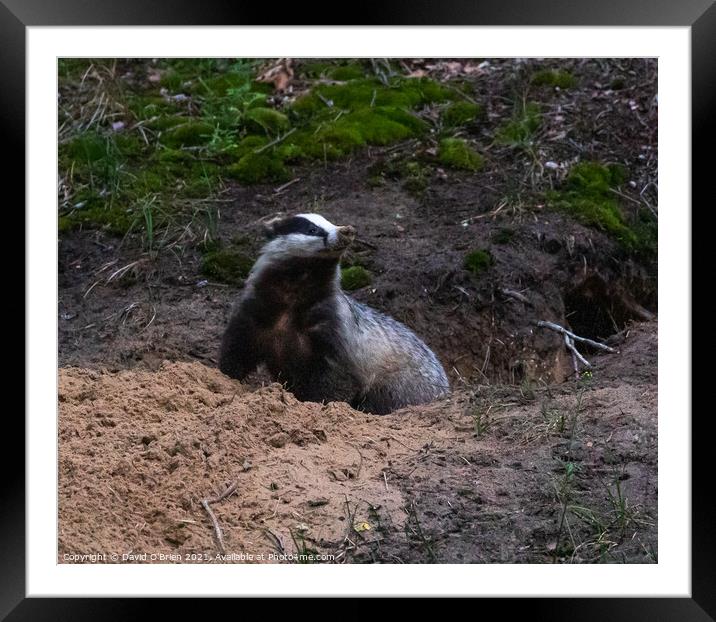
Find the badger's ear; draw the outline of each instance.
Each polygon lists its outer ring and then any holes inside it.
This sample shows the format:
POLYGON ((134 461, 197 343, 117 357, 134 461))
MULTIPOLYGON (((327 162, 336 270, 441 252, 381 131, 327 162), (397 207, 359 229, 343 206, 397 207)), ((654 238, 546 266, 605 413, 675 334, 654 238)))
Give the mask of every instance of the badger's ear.
POLYGON ((262 223, 261 228, 263 234, 267 239, 271 239, 277 236, 276 229, 276 225, 283 220, 279 217, 275 217, 271 219, 262 223))
POLYGON ((271 239, 275 237, 274 223, 262 223, 261 230, 265 238, 271 239))

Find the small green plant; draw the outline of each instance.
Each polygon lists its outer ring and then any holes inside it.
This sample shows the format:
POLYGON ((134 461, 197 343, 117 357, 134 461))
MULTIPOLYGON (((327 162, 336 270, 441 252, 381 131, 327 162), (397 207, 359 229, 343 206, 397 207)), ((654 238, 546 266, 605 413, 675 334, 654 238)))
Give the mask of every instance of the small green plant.
POLYGON ((471 148, 465 140, 457 138, 446 138, 440 141, 438 153, 438 160, 442 163, 453 168, 474 171, 480 170, 484 165, 484 157, 471 148))
POLYGON ((563 90, 574 87, 577 82, 575 78, 570 72, 563 70, 544 69, 536 72, 532 77, 532 83, 536 86, 544 86, 557 87, 563 90))
POLYGON ((319 561, 319 552, 308 544, 304 534, 305 530, 300 528, 295 530, 290 530, 291 536, 298 556, 297 563, 301 564, 316 563, 319 561))
POLYGON ((534 141, 535 136, 541 125, 541 108, 539 104, 535 102, 527 102, 520 100, 517 104, 512 118, 500 126, 497 131, 495 137, 495 141, 497 144, 526 149, 531 147, 534 141))
POLYGON ((370 272, 361 266, 352 266, 341 269, 341 285, 344 290, 351 291, 370 285, 372 281, 372 276, 370 272))
POLYGON ((478 407, 476 407, 473 411, 472 417, 475 436, 479 438, 483 436, 491 424, 489 417, 489 411, 478 407))
POLYGON ((152 209, 153 202, 156 197, 152 197, 151 199, 144 202, 142 206, 142 211, 144 219, 146 246, 150 254, 153 254, 154 248, 154 217, 152 209))
POLYGON ((566 428, 567 419, 563 410, 559 408, 550 408, 547 402, 543 402, 540 409, 542 417, 547 425, 547 431, 559 434, 563 434, 566 428))
POLYGON ((415 161, 406 162, 404 169, 405 177, 403 183, 403 188, 409 192, 418 195, 422 193, 428 186, 428 170, 415 161))
POLYGON ((489 267, 493 265, 494 261, 492 254, 488 250, 477 249, 467 254, 464 261, 464 267, 475 276, 479 276, 486 271, 489 267))
POLYGON ((506 227, 502 227, 491 234, 491 239, 494 243, 504 245, 509 244, 512 240, 514 236, 515 232, 513 229, 506 227))
POLYGON ((623 468, 621 473, 615 473, 613 479, 612 485, 607 485, 606 488, 609 501, 612 507, 615 522, 620 531, 621 536, 624 537, 628 528, 633 525, 638 526, 639 522, 637 517, 638 513, 637 508, 632 507, 622 487, 621 481, 625 477, 623 468))

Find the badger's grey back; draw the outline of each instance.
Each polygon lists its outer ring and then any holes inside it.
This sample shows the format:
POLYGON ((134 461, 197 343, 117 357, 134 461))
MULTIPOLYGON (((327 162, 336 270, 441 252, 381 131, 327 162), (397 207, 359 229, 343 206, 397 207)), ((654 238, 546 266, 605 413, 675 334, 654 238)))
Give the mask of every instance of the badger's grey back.
POLYGON ((411 404, 430 402, 449 393, 449 382, 442 366, 428 346, 413 332, 401 323, 386 315, 357 301, 341 292, 338 301, 345 330, 342 337, 355 373, 363 385, 362 393, 356 400, 356 406, 372 412, 383 413, 411 404))

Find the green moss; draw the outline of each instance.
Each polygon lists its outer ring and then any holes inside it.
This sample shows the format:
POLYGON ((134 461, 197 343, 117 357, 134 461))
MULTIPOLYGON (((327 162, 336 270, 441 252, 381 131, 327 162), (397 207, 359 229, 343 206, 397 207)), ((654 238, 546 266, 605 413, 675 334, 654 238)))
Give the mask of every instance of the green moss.
POLYGON ((356 265, 351 267, 341 269, 341 284, 343 289, 347 291, 351 291, 370 285, 372 281, 372 274, 367 270, 361 266, 356 265))
POLYGON ((297 72, 299 76, 310 78, 320 78, 326 76, 336 66, 330 63, 319 61, 320 62, 302 61, 299 66, 297 72))
POLYGON ((492 233, 491 238, 494 243, 499 244, 509 244, 512 240, 514 236, 514 230, 510 228, 503 227, 492 233))
POLYGON ((250 79, 248 74, 241 72, 228 72, 218 75, 203 77, 199 77, 196 81, 192 81, 191 93, 192 92, 205 96, 221 98, 228 95, 235 90, 246 91, 251 90, 250 79))
POLYGON ((474 121, 479 117, 484 116, 484 109, 480 105, 465 101, 459 101, 451 104, 446 108, 442 115, 442 119, 443 125, 447 128, 452 128, 468 124, 474 121))
POLYGON ((455 96, 453 91, 431 80, 423 78, 413 78, 397 80, 387 86, 375 78, 366 78, 352 81, 345 84, 321 85, 315 88, 308 94, 296 100, 292 107, 294 111, 304 116, 308 116, 325 111, 327 107, 326 101, 332 102, 334 108, 352 110, 374 106, 387 106, 407 109, 431 102, 452 100, 455 96))
POLYGON ((547 193, 549 207, 568 213, 584 224, 598 228, 614 237, 628 250, 652 252, 656 250, 656 221, 642 213, 638 221, 630 224, 626 220, 619 204, 617 195, 613 191, 626 180, 626 169, 620 165, 606 165, 596 162, 584 162, 573 166, 561 190, 547 193))
POLYGON ((268 143, 268 139, 264 136, 248 135, 236 144, 227 149, 226 152, 237 160, 247 154, 255 151, 266 145, 268 143))
POLYGON ((174 114, 166 114, 162 113, 143 124, 150 129, 160 131, 164 131, 193 121, 190 117, 174 114))
POLYGON ((526 147, 531 145, 535 135, 541 124, 541 109, 539 104, 535 102, 524 103, 520 102, 516 108, 512 118, 500 126, 496 133, 495 139, 498 144, 506 145, 514 147, 526 147))
POLYGON ((64 151, 72 159, 87 163, 91 163, 113 157, 116 152, 112 140, 93 131, 77 135, 66 147, 64 151))
POLYGON ((101 229, 116 235, 123 235, 127 233, 135 222, 135 216, 131 211, 118 207, 110 207, 100 200, 86 202, 85 206, 59 217, 59 231, 68 231, 82 228, 95 229, 101 229))
POLYGON ((227 168, 227 175, 236 179, 246 185, 250 185, 259 183, 278 182, 287 180, 289 173, 280 159, 274 155, 265 152, 261 153, 248 152, 236 163, 227 168))
POLYGON ((342 115, 336 120, 327 120, 319 122, 313 131, 310 124, 305 130, 300 130, 289 137, 281 149, 285 150, 292 146, 298 149, 296 156, 302 155, 322 159, 334 159, 345 155, 366 144, 386 145, 396 141, 420 135, 427 130, 427 124, 406 110, 388 106, 364 108, 342 115))
POLYGON ((293 162, 298 160, 305 156, 303 149, 299 145, 293 144, 282 144, 275 148, 276 156, 280 158, 284 162, 293 162))
POLYGON ((488 250, 477 249, 467 254, 464 261, 464 266, 468 271, 477 276, 478 276, 488 269, 494 262, 492 254, 488 250))
POLYGON ((246 251, 234 246, 224 247, 216 243, 215 245, 211 245, 203 257, 200 269, 202 274, 215 281, 235 285, 242 284, 249 273, 255 261, 246 251))
POLYGON ((620 90, 624 88, 625 88, 626 82, 624 78, 622 77, 617 77, 612 80, 610 84, 610 88, 613 90, 620 90))
POLYGON ((267 134, 275 136, 287 130, 289 126, 289 121, 287 116, 280 112, 271 108, 257 107, 248 110, 245 116, 245 118, 249 125, 264 130, 267 134))
POLYGON ((160 85, 168 90, 176 92, 182 88, 185 82, 187 82, 184 76, 177 71, 171 70, 166 73, 161 77, 160 81, 160 85))
POLYGON ((199 146, 207 144, 210 140, 214 132, 214 126, 206 122, 200 121, 187 121, 187 122, 174 126, 162 134, 161 142, 170 147, 178 148, 183 147, 199 146))
POLYGON ((606 165, 596 162, 589 161, 576 164, 570 171, 566 180, 566 184, 567 188, 584 194, 593 195, 603 195, 608 194, 610 188, 615 188, 624 183, 627 178, 627 172, 625 167, 620 164, 610 164, 606 165))
POLYGON ((339 66, 334 69, 330 70, 329 74, 332 79, 340 81, 346 81, 365 78, 365 69, 359 64, 352 63, 347 65, 339 66))
POLYGON ((450 167, 465 170, 476 171, 483 167, 484 163, 484 158, 470 147, 464 140, 457 138, 447 138, 440 141, 438 156, 440 162, 450 167))
POLYGON ((165 148, 154 153, 154 158, 161 162, 170 162, 174 163, 179 162, 191 162, 195 160, 195 157, 189 152, 177 149, 165 148))
POLYGON ((558 70, 545 69, 536 72, 532 77, 532 83, 537 86, 546 86, 557 87, 561 89, 566 89, 574 87, 577 82, 575 78, 570 72, 563 70, 558 70))
POLYGON ((335 126, 347 129, 361 137, 361 143, 368 143, 378 145, 384 145, 414 136, 420 131, 416 128, 423 128, 418 119, 407 113, 391 107, 380 107, 372 109, 363 109, 350 114, 336 122, 335 126))

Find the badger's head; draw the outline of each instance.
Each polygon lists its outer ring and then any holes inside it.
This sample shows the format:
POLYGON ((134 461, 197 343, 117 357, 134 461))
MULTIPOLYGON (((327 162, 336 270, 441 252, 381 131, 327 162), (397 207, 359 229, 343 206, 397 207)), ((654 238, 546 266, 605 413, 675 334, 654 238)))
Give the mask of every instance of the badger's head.
POLYGON ((264 224, 265 234, 269 240, 263 249, 262 254, 288 257, 292 256, 303 257, 311 256, 334 257, 338 258, 353 241, 355 237, 355 229, 350 226, 335 226, 319 214, 297 214, 297 215, 274 219, 264 224))

